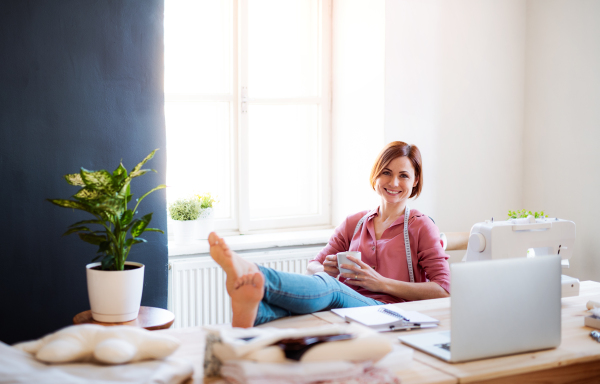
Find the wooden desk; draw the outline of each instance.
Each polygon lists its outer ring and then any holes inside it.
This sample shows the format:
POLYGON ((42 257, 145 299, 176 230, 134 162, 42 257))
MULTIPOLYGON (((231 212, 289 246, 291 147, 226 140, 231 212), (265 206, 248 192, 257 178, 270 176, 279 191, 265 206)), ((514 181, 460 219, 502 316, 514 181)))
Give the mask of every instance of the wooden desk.
POLYGON ((113 323, 101 322, 94 320, 92 316, 91 310, 84 311, 76 315, 73 319, 74 325, 88 323, 97 324, 105 326, 128 325, 143 328, 149 330, 157 330, 170 328, 174 321, 174 314, 168 310, 152 307, 141 306, 138 316, 136 319, 126 322, 117 322, 113 323))
MULTIPOLYGON (((562 299, 562 341, 560 346, 555 349, 462 363, 451 364, 415 350, 413 360, 408 366, 396 371, 403 384, 420 383, 440 384, 461 383, 574 383, 600 383, 600 345, 588 335, 594 329, 583 326, 584 318, 587 314, 585 305, 588 300, 593 299, 600 302, 600 283, 586 281, 581 283, 580 296, 562 299)), ((204 349, 204 335, 199 327, 163 331, 182 340, 182 346, 175 355, 187 358, 195 364, 194 383, 202 383, 202 365, 204 349)), ((398 304, 402 309, 419 311, 440 320, 440 326, 436 328, 411 331, 409 332, 433 332, 450 329, 450 299, 440 299, 398 304)), ((343 319, 328 311, 309 315, 292 317, 278 320, 264 325, 279 328, 320 326, 329 323, 342 323, 343 319)), ((382 333, 398 344, 399 332, 382 333)))
MULTIPOLYGON (((460 383, 478 382, 483 383, 570 383, 574 382, 583 383, 587 382, 600 383, 600 345, 588 335, 594 329, 584 326, 584 316, 588 315, 585 305, 589 299, 600 300, 600 283, 589 281, 581 282, 580 296, 562 299, 562 326, 561 332, 562 340, 559 348, 530 353, 526 353, 463 363, 447 363, 434 357, 419 351, 414 352, 414 360, 452 376, 460 383)), ((398 304, 402 309, 418 311, 441 320, 438 328, 410 331, 423 333, 450 330, 450 299, 440 299, 398 304)), ((314 314, 327 322, 343 322, 340 318, 329 311, 314 314)), ((397 342, 399 332, 383 333, 397 342)))

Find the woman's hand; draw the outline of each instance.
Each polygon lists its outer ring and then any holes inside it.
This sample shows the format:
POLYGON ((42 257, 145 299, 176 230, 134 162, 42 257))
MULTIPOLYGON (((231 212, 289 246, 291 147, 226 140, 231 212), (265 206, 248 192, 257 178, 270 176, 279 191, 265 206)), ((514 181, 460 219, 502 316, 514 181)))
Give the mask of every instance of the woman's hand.
POLYGON ((327 255, 323 263, 324 271, 325 272, 329 275, 335 278, 340 274, 337 263, 337 255, 327 255))
POLYGON ((386 292, 387 279, 381 275, 372 268, 360 260, 350 255, 346 258, 358 264, 358 267, 350 264, 342 264, 340 267, 354 271, 353 273, 343 273, 342 276, 346 278, 345 283, 365 288, 373 292, 386 292))

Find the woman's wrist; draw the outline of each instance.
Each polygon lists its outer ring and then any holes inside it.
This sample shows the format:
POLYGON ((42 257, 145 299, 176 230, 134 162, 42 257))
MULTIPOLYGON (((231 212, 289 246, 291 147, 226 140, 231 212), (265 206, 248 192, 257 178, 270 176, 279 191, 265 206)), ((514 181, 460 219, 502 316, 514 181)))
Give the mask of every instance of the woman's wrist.
POLYGON ((387 294, 392 295, 392 293, 396 293, 397 289, 395 286, 399 281, 392 279, 384 277, 382 277, 383 279, 382 284, 382 288, 381 292, 387 294))

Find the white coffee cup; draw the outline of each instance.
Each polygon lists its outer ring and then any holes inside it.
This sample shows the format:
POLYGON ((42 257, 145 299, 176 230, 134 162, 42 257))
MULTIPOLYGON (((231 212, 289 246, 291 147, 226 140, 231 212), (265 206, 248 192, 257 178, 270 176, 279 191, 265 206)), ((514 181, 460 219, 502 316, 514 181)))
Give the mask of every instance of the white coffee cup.
POLYGON ((339 267, 343 264, 349 264, 354 265, 358 268, 360 266, 356 263, 348 259, 347 256, 351 256, 357 259, 361 259, 361 252, 353 251, 346 251, 348 252, 343 252, 337 253, 337 257, 338 269, 339 269, 341 273, 354 273, 354 271, 344 268, 339 267))

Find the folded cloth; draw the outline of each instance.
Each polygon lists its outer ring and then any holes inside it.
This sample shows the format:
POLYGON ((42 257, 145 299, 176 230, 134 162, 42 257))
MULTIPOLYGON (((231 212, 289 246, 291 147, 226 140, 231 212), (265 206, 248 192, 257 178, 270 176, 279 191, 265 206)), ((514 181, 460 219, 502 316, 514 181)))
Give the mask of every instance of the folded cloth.
POLYGON ((210 359, 213 354, 221 361, 234 360, 240 359, 274 363, 287 361, 282 350, 272 345, 283 339, 303 338, 309 336, 352 334, 355 338, 348 340, 333 341, 317 344, 310 348, 301 356, 300 361, 362 361, 366 360, 377 361, 392 350, 392 344, 388 339, 369 329, 353 324, 346 325, 333 324, 325 326, 293 329, 263 328, 251 328, 247 329, 235 328, 204 328, 209 332, 212 350, 207 351, 205 359, 210 359))
POLYGON ((21 383, 68 384, 112 384, 116 382, 124 384, 143 383, 177 384, 187 380, 193 373, 192 364, 186 360, 169 357, 163 360, 155 360, 119 365, 100 365, 87 363, 67 364, 46 364, 38 361, 31 354, 0 342, 0 383, 7 383, 16 384, 21 383))
POLYGON ((258 363, 245 360, 231 360, 224 363, 221 369, 222 376, 226 378, 230 383, 237 384, 306 384, 313 383, 344 384, 367 384, 371 383, 386 384, 400 384, 398 379, 389 369, 373 367, 370 363, 354 363, 339 361, 335 362, 291 363, 282 364, 258 363))
POLYGON ((209 377, 219 376, 222 362, 227 360, 246 359, 267 362, 281 362, 285 361, 284 353, 277 347, 268 348, 280 340, 287 338, 296 338, 312 336, 342 334, 351 332, 353 328, 348 325, 333 324, 319 327, 292 329, 283 329, 270 327, 252 328, 233 328, 225 326, 205 326, 206 340, 204 359, 204 376, 209 377))
POLYGON ((330 324, 324 326, 304 328, 285 328, 287 329, 269 327, 255 328, 231 328, 219 326, 208 326, 204 327, 208 334, 216 335, 219 342, 226 346, 227 351, 222 353, 228 353, 227 359, 236 359, 250 353, 274 344, 280 340, 288 338, 297 338, 311 336, 331 335, 349 333, 356 329, 351 325, 330 324))

